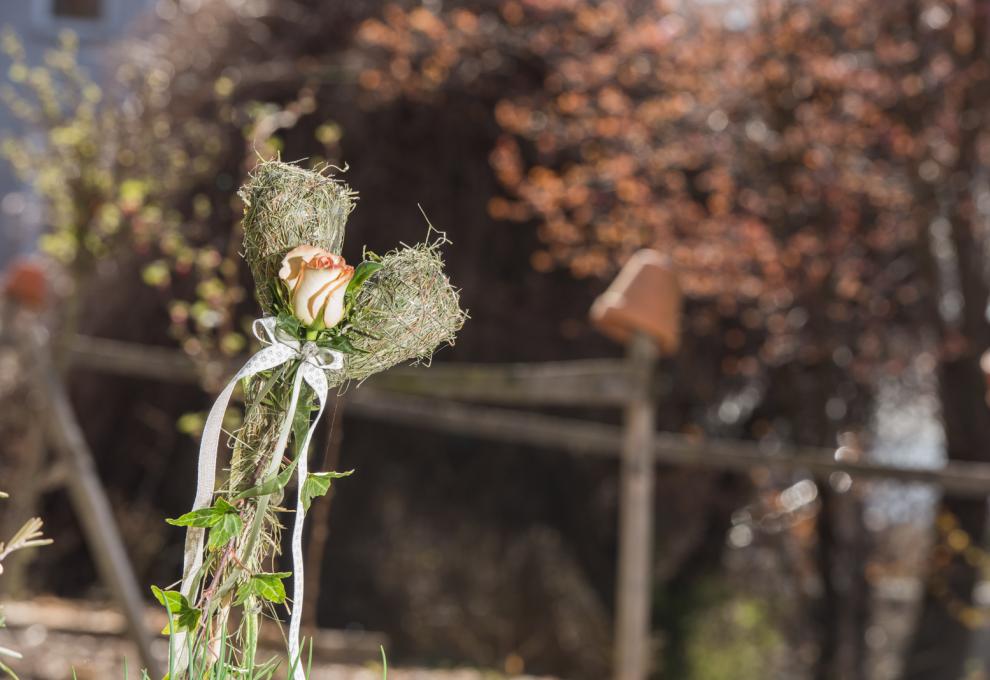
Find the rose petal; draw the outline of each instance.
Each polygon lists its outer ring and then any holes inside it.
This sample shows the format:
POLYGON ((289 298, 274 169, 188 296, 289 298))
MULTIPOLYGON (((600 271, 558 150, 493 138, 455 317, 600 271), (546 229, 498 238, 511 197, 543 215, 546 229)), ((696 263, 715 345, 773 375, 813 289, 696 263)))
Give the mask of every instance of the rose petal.
POLYGON ((327 301, 324 311, 324 324, 327 328, 331 328, 337 325, 343 319, 344 313, 344 300, 347 286, 354 274, 354 268, 345 264, 340 270, 340 274, 334 284, 327 292, 327 301))
POLYGON ((333 254, 319 247, 304 244, 296 247, 291 250, 284 256, 279 272, 279 277, 288 284, 290 288, 294 287, 303 267, 307 265, 312 259, 322 256, 333 256, 333 254))

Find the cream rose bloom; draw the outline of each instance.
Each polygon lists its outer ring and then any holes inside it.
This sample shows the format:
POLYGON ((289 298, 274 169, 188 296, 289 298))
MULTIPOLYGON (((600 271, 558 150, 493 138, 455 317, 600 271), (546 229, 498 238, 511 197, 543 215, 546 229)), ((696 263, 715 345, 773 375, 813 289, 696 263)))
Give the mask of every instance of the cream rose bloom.
POLYGON ((327 328, 337 325, 344 316, 344 296, 347 286, 354 274, 354 268, 346 264, 344 258, 318 247, 301 244, 289 252, 284 258, 278 275, 286 284, 290 292, 290 300, 294 315, 306 325, 312 324, 323 308, 323 322, 327 328))

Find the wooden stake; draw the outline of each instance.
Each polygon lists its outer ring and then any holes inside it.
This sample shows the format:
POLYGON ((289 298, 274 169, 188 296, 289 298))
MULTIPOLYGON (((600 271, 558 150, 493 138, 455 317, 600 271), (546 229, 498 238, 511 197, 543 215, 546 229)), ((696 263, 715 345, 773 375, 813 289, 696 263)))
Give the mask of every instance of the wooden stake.
POLYGON ((35 326, 27 344, 32 355, 40 399, 39 412, 44 421, 46 437, 67 466, 66 481, 71 500, 102 580, 117 601, 126 619, 132 641, 136 644, 143 664, 151 677, 163 677, 151 649, 151 638, 144 617, 144 607, 139 586, 124 546, 110 505, 96 471, 92 456, 75 416, 69 399, 50 353, 45 329, 35 326))
POLYGON ((637 334, 631 339, 628 349, 628 360, 634 381, 625 412, 625 427, 621 457, 618 576, 615 633, 615 680, 644 680, 648 675, 650 647, 650 615, 652 593, 654 485, 653 444, 655 413, 655 400, 652 389, 658 351, 653 341, 645 335, 637 334))

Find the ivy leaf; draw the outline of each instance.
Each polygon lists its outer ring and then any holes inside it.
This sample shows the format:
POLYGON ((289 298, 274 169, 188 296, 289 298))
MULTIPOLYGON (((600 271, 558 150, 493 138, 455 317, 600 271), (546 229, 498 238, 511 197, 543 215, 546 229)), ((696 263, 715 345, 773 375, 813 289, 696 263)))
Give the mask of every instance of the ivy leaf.
POLYGON ((296 459, 300 455, 300 451, 311 423, 311 416, 316 405, 309 405, 306 399, 301 399, 294 416, 292 426, 292 432, 294 445, 296 452, 296 459))
POLYGON ((264 599, 277 604, 284 604, 286 597, 286 593, 282 579, 291 575, 291 572, 278 572, 274 573, 262 573, 253 575, 251 580, 254 584, 254 593, 264 599))
POLYGON ((282 579, 290 577, 292 572, 254 573, 247 582, 241 585, 238 591, 237 604, 241 603, 250 596, 256 596, 276 604, 284 604, 286 599, 286 592, 282 579))
MULTIPOLYGON (((182 615, 174 616, 172 620, 166 624, 160 632, 164 635, 170 635, 175 631, 187 630, 191 632, 195 629, 201 617, 201 611, 190 607, 188 610, 184 610, 182 615), (175 624, 173 630, 173 623, 175 624)), ((163 680, 168 680, 166 676, 163 680)))
POLYGON ((276 572, 274 573, 261 573, 253 575, 251 579, 254 594, 264 599, 277 604, 283 604, 286 599, 286 592, 282 579, 291 576, 291 572, 276 572))
POLYGON ((213 526, 220 520, 220 516, 216 514, 213 508, 203 508, 186 513, 175 519, 169 518, 165 519, 167 523, 176 526, 180 526, 204 528, 209 528, 213 526))
POLYGON ((314 498, 325 496, 331 486, 332 480, 347 477, 353 474, 355 470, 350 470, 346 472, 320 472, 308 474, 304 482, 302 492, 302 502, 305 510, 308 511, 314 498))
POLYGON ((194 631, 197 626, 201 616, 201 610, 191 607, 187 607, 176 617, 178 630, 194 631))
POLYGON ((345 300, 350 300, 357 292, 364 283, 375 273, 384 267, 381 262, 365 260, 356 267, 353 275, 345 291, 345 300))
POLYGON ((234 513, 224 513, 221 517, 220 521, 210 529, 208 545, 209 549, 218 549, 226 544, 233 538, 239 534, 242 528, 242 520, 235 511, 234 513))
POLYGON ((201 616, 201 611, 191 606, 186 597, 177 591, 164 591, 153 585, 151 589, 156 599, 162 604, 171 615, 172 619, 162 632, 169 633, 173 630, 173 622, 176 630, 193 630, 197 626, 201 616))
POLYGON ((221 497, 218 497, 213 506, 214 512, 219 514, 226 513, 238 513, 237 508, 225 499, 221 497))
POLYGON ((214 506, 200 509, 189 512, 175 519, 166 519, 166 522, 175 526, 182 526, 204 528, 212 528, 222 521, 225 515, 232 513, 237 514, 237 509, 223 498, 218 498, 215 502, 214 506))
POLYGON ((268 479, 256 486, 243 491, 234 498, 235 501, 272 494, 283 489, 291 477, 292 473, 296 466, 298 459, 296 459, 279 474, 268 479))
POLYGON ((174 591, 164 591, 156 586, 150 586, 154 596, 159 603, 174 615, 178 613, 184 606, 188 608, 188 601, 181 593, 174 591))
POLYGON ((337 350, 346 354, 364 354, 368 352, 354 347, 346 335, 338 335, 331 338, 327 344, 332 349, 337 350))
POLYGON ((292 313, 291 308, 287 304, 287 309, 279 310, 276 317, 276 325, 280 328, 294 337, 301 338, 304 334, 304 327, 301 321, 292 313))

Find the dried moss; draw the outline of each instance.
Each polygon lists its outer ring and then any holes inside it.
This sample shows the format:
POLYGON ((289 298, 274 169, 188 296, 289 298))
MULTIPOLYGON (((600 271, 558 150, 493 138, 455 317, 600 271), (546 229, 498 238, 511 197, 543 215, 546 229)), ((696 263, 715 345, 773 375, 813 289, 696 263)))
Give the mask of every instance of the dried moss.
POLYGON ((407 360, 427 360, 438 346, 444 343, 452 344, 467 316, 459 307, 459 294, 445 275, 440 247, 448 241, 441 235, 435 239, 410 247, 404 246, 385 255, 382 259, 383 267, 359 290, 350 321, 357 332, 352 339, 354 346, 366 353, 350 354, 346 357, 342 380, 360 380, 407 360))
POLYGON ((242 224, 244 235, 244 254, 255 280, 258 300, 266 314, 271 313, 270 283, 276 280, 281 261, 286 252, 299 245, 306 244, 318 246, 334 253, 341 253, 347 218, 354 208, 357 195, 345 182, 332 176, 332 166, 325 166, 322 171, 313 171, 278 161, 266 161, 257 166, 238 193, 246 206, 242 224))

